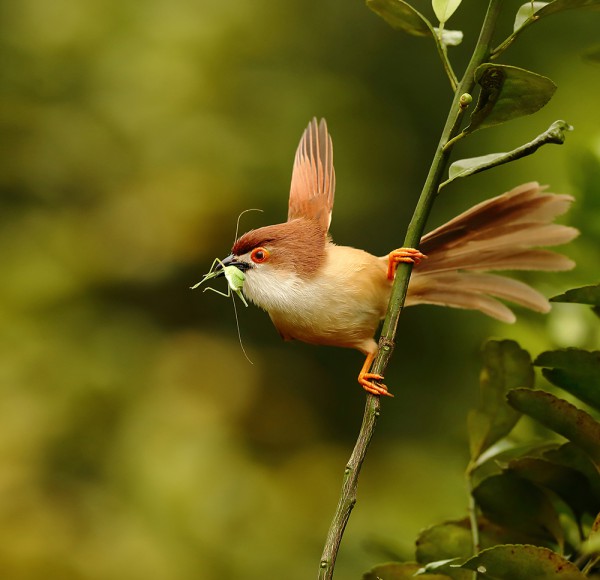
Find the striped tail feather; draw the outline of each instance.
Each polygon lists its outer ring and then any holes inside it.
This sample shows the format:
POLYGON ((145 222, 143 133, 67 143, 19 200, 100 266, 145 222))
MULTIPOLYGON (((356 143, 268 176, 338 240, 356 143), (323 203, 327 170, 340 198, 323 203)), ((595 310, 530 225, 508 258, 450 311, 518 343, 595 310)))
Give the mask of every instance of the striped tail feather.
POLYGON ((477 205, 423 237, 419 249, 429 257, 415 267, 410 282, 406 304, 411 305, 427 303, 453 307, 478 310, 492 317, 507 322, 514 322, 515 314, 497 298, 540 312, 547 312, 551 306, 545 297, 525 283, 499 275, 488 274, 483 272, 506 270, 530 270, 559 271, 571 269, 576 264, 567 257, 540 247, 566 244, 578 235, 578 229, 553 223, 554 219, 568 210, 573 200, 571 196, 548 193, 536 181, 519 186, 508 192, 477 205))

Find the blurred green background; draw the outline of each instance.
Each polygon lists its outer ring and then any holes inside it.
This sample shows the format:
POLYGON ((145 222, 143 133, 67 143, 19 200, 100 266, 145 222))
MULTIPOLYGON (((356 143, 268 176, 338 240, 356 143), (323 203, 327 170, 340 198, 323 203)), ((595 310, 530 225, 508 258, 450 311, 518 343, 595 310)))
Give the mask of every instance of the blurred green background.
MULTIPOLYGON (((338 497, 342 473, 362 418, 364 395, 355 380, 363 359, 357 352, 281 342, 265 313, 238 306, 242 338, 254 366, 246 361, 239 346, 231 302, 218 296, 189 290, 217 257, 228 255, 240 210, 257 207, 265 212, 244 215, 241 230, 285 220, 293 154, 302 131, 313 115, 326 117, 334 138, 338 189, 332 229, 335 241, 383 254, 400 245, 452 97, 431 42, 396 33, 361 3, 336 0, 234 0, 228 3, 209 0, 4 0, 0 3, 1 59, 0 284, 0 578, 14 580, 149 580, 310 578, 315 574, 325 534, 338 497)), ((501 325, 479 314, 432 307, 413 308, 402 315, 397 348, 386 378, 396 398, 386 403, 360 482, 359 498, 340 553, 336 577, 351 578, 392 555, 411 558, 414 535, 427 524, 462 515, 466 502, 462 474, 467 458, 465 415, 477 400, 478 352, 486 336, 514 337, 535 354, 547 346, 598 347, 599 331, 586 308, 559 304, 548 317, 521 311, 516 326, 501 325)), ((574 11, 539 22, 507 52, 503 61, 550 76, 560 87, 552 102, 536 115, 476 134, 456 148, 458 157, 514 149, 563 117, 577 128, 564 147, 548 146, 529 159, 453 184, 435 205, 431 227, 480 201, 530 179, 550 184, 553 191, 573 193, 578 202, 566 220, 584 233, 564 251, 579 261, 574 272, 525 276, 547 295, 597 281, 600 258, 600 70, 578 56, 596 40, 600 14, 574 11)), ((486 3, 466 0, 448 25, 465 30, 465 46, 451 50, 458 72, 463 69, 486 3)), ((507 1, 499 39, 508 33, 519 2, 507 1)), ((429 2, 414 0, 428 14, 429 2)))

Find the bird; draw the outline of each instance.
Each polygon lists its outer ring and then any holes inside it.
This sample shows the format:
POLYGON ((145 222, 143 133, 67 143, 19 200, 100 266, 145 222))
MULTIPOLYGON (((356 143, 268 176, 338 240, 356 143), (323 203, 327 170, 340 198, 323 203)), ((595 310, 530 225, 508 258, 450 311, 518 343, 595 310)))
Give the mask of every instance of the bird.
POLYGON ((493 318, 510 323, 515 321, 515 314, 499 298, 538 312, 547 312, 551 305, 542 294, 525 283, 489 271, 518 270, 561 271, 571 269, 575 263, 566 256, 542 248, 567 243, 579 234, 576 228, 554 223, 555 218, 566 212, 574 199, 571 195, 550 193, 536 182, 525 183, 501 195, 485 200, 422 237, 418 248, 397 248, 381 258, 358 248, 334 244, 329 233, 336 185, 332 140, 325 120, 313 118, 303 133, 294 158, 287 221, 251 230, 237 238, 229 255, 220 262, 217 269, 235 265, 245 276, 242 292, 248 300, 267 312, 282 338, 314 344, 358 349, 366 358, 358 376, 358 383, 370 394, 392 396, 380 375, 369 371, 379 349, 374 337, 380 322, 385 316, 397 265, 403 262, 413 265, 405 306, 432 304, 479 311, 493 318))

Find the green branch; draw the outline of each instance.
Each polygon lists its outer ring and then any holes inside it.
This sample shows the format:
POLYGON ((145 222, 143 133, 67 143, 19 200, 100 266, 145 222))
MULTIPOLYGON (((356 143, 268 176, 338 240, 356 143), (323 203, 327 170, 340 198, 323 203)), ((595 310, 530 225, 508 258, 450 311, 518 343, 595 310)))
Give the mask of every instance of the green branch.
MULTIPOLYGON (((418 248, 430 212, 451 153, 452 147, 446 147, 447 143, 458 134, 465 109, 461 99, 463 94, 472 92, 475 85, 475 70, 489 58, 492 36, 499 13, 502 0, 490 0, 480 34, 471 59, 455 93, 446 122, 427 177, 405 237, 404 246, 418 248)), ((380 411, 381 402, 379 396, 367 394, 364 416, 358 438, 345 472, 340 499, 328 533, 319 568, 319 580, 332 579, 339 546, 347 523, 355 503, 359 473, 375 428, 380 411)), ((372 368, 372 372, 383 374, 391 357, 399 318, 405 302, 412 267, 407 264, 399 264, 380 338, 378 355, 372 368)))
MULTIPOLYGON (((404 242, 405 247, 418 248, 428 218, 451 153, 452 147, 447 145, 458 133, 465 109, 461 104, 462 94, 472 94, 475 84, 475 70, 486 61, 489 55, 493 30, 500 10, 501 0, 490 0, 479 38, 472 57, 455 94, 435 155, 407 232, 404 242)), ((408 264, 399 264, 386 317, 382 329, 380 345, 393 344, 400 315, 406 298, 412 266, 408 264)), ((371 372, 383 374, 391 356, 391 350, 381 349, 371 372)))
POLYGON ((534 15, 529 19, 520 27, 512 33, 499 45, 491 52, 490 56, 490 60, 494 60, 498 58, 504 51, 508 49, 523 31, 525 30, 539 19, 539 16, 534 15))
POLYGON ((440 58, 447 76, 450 82, 452 90, 455 91, 457 90, 458 80, 451 64, 448 58, 447 49, 443 43, 441 37, 441 32, 439 37, 434 31, 432 31, 435 44, 440 58))
MULTIPOLYGON (((478 520, 477 515, 477 504, 473 492, 473 480, 472 475, 476 465, 476 461, 472 459, 469 464, 466 470, 465 475, 468 494, 468 510, 470 526, 472 546, 472 555, 475 556, 480 552, 480 537, 478 520)), ((472 576, 473 580, 477 580, 479 575, 477 571, 474 571, 472 576)))
POLYGON ((331 523, 321 560, 318 578, 323 580, 332 578, 337 555, 344 531, 352 510, 356 502, 358 479, 361 467, 371 440, 379 414, 380 401, 378 396, 368 395, 363 421, 357 441, 345 469, 341 494, 335 514, 331 523))
MULTIPOLYGON (((538 136, 533 140, 509 152, 503 153, 496 153, 474 158, 466 159, 455 162, 450 168, 449 179, 440 184, 438 191, 456 179, 466 177, 516 160, 530 155, 534 153, 542 146, 549 143, 556 144, 563 144, 565 140, 565 132, 574 130, 566 121, 558 120, 553 123, 546 131, 538 136)), ((464 132, 458 136, 464 135, 464 132)))

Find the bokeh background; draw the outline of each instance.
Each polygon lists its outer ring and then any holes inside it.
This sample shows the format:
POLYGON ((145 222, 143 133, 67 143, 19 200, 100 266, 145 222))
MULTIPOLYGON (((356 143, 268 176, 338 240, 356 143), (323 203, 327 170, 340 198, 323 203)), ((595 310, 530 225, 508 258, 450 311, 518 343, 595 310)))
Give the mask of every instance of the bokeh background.
MULTIPOLYGON (((335 241, 383 254, 400 245, 452 98, 432 43, 395 32, 361 3, 338 0, 231 0, 1 0, 0 5, 1 198, 0 209, 0 577, 9 580, 212 580, 314 577, 344 471, 362 416, 364 397, 355 380, 363 359, 357 352, 281 342, 265 313, 238 305, 240 330, 251 365, 240 350, 231 301, 190 289, 216 258, 229 254, 238 214, 249 207, 264 210, 243 216, 241 230, 285 220, 292 160, 300 134, 313 115, 326 117, 334 137, 338 188, 332 230, 335 241)), ((462 473, 467 459, 465 415, 477 400, 480 344, 489 336, 516 338, 534 354, 549 346, 599 347, 598 326, 586 308, 560 304, 547 316, 520 311, 517 325, 501 325, 478 314, 431 307, 411 308, 402 315, 398 344, 386 381, 397 397, 387 401, 360 480, 359 498, 340 553, 336 578, 356 578, 373 564, 394 556, 411 558, 414 535, 424 526, 463 514, 466 502, 462 473)), ((600 13, 572 11, 546 19, 523 35, 502 60, 550 76, 560 87, 550 105, 534 116, 476 134, 456 147, 457 156, 471 156, 515 148, 563 117, 576 127, 564 147, 548 146, 534 156, 452 185, 438 200, 431 219, 431 228, 475 203, 531 179, 576 196, 577 204, 564 221, 580 228, 583 236, 564 250, 579 262, 574 272, 524 276, 548 295, 598 280, 600 257, 600 69, 579 57, 597 38, 600 13)), ((463 70, 486 3, 466 0, 448 25, 465 30, 465 45, 451 50, 456 69, 463 70)), ((507 34, 520 1, 507 1, 498 39, 507 34)), ((428 14, 429 2, 414 0, 428 14)))

